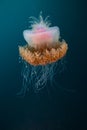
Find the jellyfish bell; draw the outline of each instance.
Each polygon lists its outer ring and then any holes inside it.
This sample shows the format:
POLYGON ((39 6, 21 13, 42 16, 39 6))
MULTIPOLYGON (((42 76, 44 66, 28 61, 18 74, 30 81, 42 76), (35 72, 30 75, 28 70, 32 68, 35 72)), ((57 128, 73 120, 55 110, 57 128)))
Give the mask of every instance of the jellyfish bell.
POLYGON ((41 49, 40 48, 48 47, 52 47, 53 46, 58 42, 60 34, 59 29, 58 27, 54 27, 46 28, 43 26, 37 25, 38 27, 34 29, 30 30, 25 30, 23 33, 24 38, 26 41, 30 46, 39 49, 37 48, 41 49))
POLYGON ((34 22, 36 23, 32 24, 32 28, 29 30, 24 30, 23 33, 24 38, 27 43, 27 45, 23 46, 24 47, 19 46, 19 52, 21 56, 24 60, 30 64, 35 65, 33 66, 40 65, 45 65, 50 63, 55 62, 60 59, 64 56, 65 56, 66 53, 68 48, 67 43, 63 40, 61 43, 59 39, 60 39, 60 32, 58 27, 57 26, 53 27, 49 27, 49 23, 48 22, 43 20, 42 16, 40 16, 40 21, 38 22, 34 22))

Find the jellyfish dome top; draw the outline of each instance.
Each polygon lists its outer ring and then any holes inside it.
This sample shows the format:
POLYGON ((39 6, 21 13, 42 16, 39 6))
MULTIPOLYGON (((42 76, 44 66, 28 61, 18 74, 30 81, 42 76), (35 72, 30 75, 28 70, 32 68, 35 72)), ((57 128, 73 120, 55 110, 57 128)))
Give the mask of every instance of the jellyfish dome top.
POLYGON ((27 43, 27 45, 23 46, 24 47, 20 46, 19 47, 19 52, 21 57, 28 63, 35 66, 40 65, 44 65, 55 62, 60 59, 64 56, 65 56, 66 53, 68 48, 67 43, 63 40, 61 43, 59 39, 60 39, 60 31, 58 27, 57 26, 53 27, 50 27, 50 23, 47 21, 47 17, 44 21, 43 18, 40 14, 39 19, 39 20, 34 18, 35 20, 31 26, 31 29, 29 30, 24 30, 23 33, 24 38, 27 43))
POLYGON ((58 68, 57 64, 63 56, 64 57, 67 51, 68 47, 67 43, 64 40, 60 41, 60 31, 58 27, 57 26, 53 27, 50 27, 50 23, 47 18, 44 21, 42 15, 41 14, 39 17, 39 20, 33 17, 33 20, 31 25, 31 29, 25 30, 24 29, 23 34, 24 38, 27 43, 27 44, 23 46, 19 46, 19 53, 22 58, 24 62, 24 66, 22 72, 23 82, 23 86, 20 93, 25 93, 31 87, 37 92, 42 89, 46 85, 47 81, 53 82, 53 78, 56 71, 57 72, 58 69, 60 69, 60 65, 58 68))

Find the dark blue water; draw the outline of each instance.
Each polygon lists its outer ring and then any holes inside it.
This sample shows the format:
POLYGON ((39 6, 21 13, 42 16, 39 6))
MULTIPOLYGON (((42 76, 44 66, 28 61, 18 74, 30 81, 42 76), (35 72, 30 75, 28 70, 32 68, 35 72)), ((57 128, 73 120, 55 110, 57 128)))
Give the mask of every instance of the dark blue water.
POLYGON ((81 0, 40 0, 24 0, 19 1, 17 0, 13 1, 9 0, 0 1, 0 130, 81 130, 87 130, 87 98, 86 94, 87 88, 86 78, 87 56, 86 54, 87 50, 87 21, 86 4, 85 0, 81 1, 81 0), (25 97, 18 97, 16 94, 20 89, 22 85, 22 80, 20 75, 22 66, 19 62, 18 45, 24 45, 25 43, 24 39, 22 34, 23 30, 27 29, 29 25, 28 20, 29 17, 32 16, 38 17, 40 11, 42 11, 45 18, 49 14, 53 25, 59 26, 61 34, 61 37, 67 41, 69 47, 68 52, 66 56, 66 69, 59 75, 55 75, 55 86, 51 87, 47 84, 46 88, 41 91, 40 93, 36 94, 32 92, 26 93, 25 97))

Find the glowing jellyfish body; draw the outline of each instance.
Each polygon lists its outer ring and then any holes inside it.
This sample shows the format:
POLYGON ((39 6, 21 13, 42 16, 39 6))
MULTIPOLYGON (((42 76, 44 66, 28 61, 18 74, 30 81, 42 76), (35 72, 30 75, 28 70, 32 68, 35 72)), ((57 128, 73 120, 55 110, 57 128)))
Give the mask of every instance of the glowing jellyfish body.
POLYGON ((24 38, 27 43, 27 45, 23 46, 24 47, 19 46, 19 51, 20 55, 27 63, 27 68, 26 66, 23 72, 23 76, 24 84, 28 84, 27 83, 29 84, 24 86, 26 86, 24 90, 26 91, 27 87, 27 86, 32 85, 34 89, 35 90, 39 90, 44 87, 47 81, 47 80, 51 79, 52 80, 54 70, 56 65, 56 61, 57 61, 63 57, 64 57, 67 51, 68 47, 66 42, 64 41, 60 42, 59 40, 60 36, 60 32, 58 27, 49 27, 50 23, 48 23, 46 19, 45 22, 40 14, 40 20, 34 21, 32 25, 31 24, 32 29, 30 30, 24 30, 23 33, 24 38))

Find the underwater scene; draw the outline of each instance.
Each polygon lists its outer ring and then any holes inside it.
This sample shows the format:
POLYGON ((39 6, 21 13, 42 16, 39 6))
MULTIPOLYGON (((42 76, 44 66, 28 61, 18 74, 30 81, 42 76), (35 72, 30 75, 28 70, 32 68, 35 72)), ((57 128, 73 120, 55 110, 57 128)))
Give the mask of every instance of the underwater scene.
POLYGON ((0 3, 0 46, 0 108, 0 130, 87 130, 87 77, 86 73, 87 63, 87 58, 86 54, 87 50, 87 38, 87 21, 86 6, 87 2, 84 0, 83 1, 79 0, 32 0, 23 0, 19 1, 17 0, 13 1, 9 0, 1 0, 0 3))

